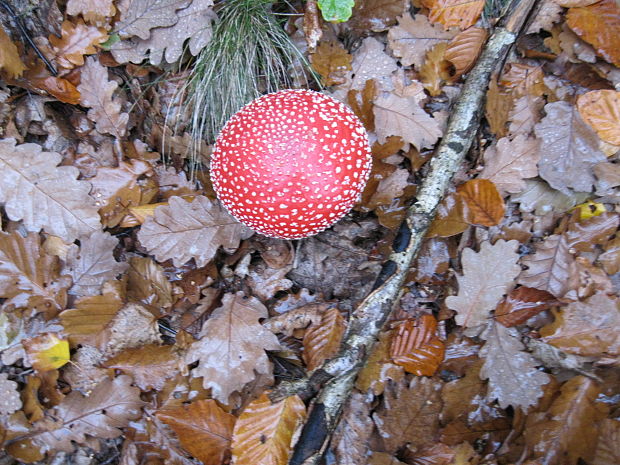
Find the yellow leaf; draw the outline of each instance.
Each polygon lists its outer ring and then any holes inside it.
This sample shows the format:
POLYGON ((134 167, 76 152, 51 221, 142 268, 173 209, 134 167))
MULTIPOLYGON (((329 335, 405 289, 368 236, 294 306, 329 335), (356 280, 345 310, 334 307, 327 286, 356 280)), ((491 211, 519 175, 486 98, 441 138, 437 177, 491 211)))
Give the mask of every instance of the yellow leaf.
POLYGON ((579 210, 580 220, 584 220, 592 218, 598 216, 607 211, 604 205, 604 204, 590 201, 577 205, 570 211, 579 210))
POLYGON ((22 342, 31 363, 35 370, 43 372, 59 368, 66 364, 70 359, 69 346, 68 341, 58 338, 55 333, 45 333, 22 342))
POLYGON ((5 70, 11 78, 16 78, 22 75, 23 72, 26 68, 19 55, 17 48, 6 33, 2 27, 0 27, 0 68, 5 70))

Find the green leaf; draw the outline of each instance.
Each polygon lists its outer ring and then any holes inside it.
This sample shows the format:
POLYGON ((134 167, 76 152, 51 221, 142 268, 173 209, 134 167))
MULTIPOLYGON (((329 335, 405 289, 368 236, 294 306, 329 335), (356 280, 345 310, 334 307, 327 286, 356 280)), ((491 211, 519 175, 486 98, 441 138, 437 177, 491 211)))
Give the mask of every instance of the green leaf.
POLYGON ((355 3, 355 0, 318 0, 318 6, 322 13, 323 18, 327 21, 334 22, 343 22, 348 20, 352 14, 352 9, 355 3))

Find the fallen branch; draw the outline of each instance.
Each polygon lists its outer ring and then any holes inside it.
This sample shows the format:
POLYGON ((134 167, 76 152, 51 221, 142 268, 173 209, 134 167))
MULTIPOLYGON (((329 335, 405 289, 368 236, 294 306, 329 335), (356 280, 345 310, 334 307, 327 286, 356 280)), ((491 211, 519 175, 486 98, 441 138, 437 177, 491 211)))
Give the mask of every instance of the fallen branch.
POLYGON ((318 464, 329 443, 330 437, 336 426, 344 403, 352 390, 355 379, 372 348, 382 327, 400 297, 401 288, 411 264, 419 249, 428 228, 453 176, 468 152, 479 126, 484 98, 491 73, 505 58, 537 0, 513 0, 510 16, 494 31, 478 61, 466 80, 461 93, 452 111, 447 130, 431 162, 431 168, 418 193, 416 202, 409 208, 392 247, 393 251, 384 265, 371 292, 352 314, 340 353, 337 357, 327 362, 308 379, 289 384, 284 384, 272 393, 272 400, 293 394, 299 394, 308 398, 319 392, 304 426, 289 465, 305 465, 318 464))

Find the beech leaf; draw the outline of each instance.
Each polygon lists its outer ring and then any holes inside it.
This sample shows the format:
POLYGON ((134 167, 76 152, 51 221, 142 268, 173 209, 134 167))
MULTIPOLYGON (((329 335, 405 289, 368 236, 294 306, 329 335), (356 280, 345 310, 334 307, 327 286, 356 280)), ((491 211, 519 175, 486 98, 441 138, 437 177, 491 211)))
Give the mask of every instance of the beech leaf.
POLYGON ((614 145, 620 145, 620 92, 608 89, 591 91, 580 96, 577 101, 577 107, 581 116, 596 132, 602 140, 614 145))
POLYGON ((522 271, 519 277, 519 284, 549 292, 557 298, 562 298, 568 289, 569 268, 574 258, 570 253, 567 241, 565 236, 556 234, 548 237, 536 247, 536 252, 532 255, 523 258, 522 263, 529 268, 522 271))
POLYGON ((390 354, 394 363, 404 368, 408 373, 412 373, 417 376, 433 376, 443 360, 445 352, 445 345, 437 335, 437 320, 431 315, 423 315, 416 320, 408 319, 400 323, 394 331, 391 343, 390 354))
POLYGON ((457 192, 465 201, 467 208, 464 218, 470 224, 485 226, 494 226, 500 223, 503 218, 505 211, 505 204, 494 183, 486 179, 473 179, 466 182, 457 188, 457 192))
POLYGON ((434 23, 440 23, 446 28, 457 26, 461 29, 466 29, 475 24, 483 10, 485 4, 484 0, 422 0, 422 5, 430 9, 429 20, 434 23))
POLYGON ((308 371, 311 371, 321 366, 323 362, 337 354, 340 348, 340 343, 346 327, 346 323, 340 312, 337 308, 331 308, 324 311, 320 324, 311 324, 304 334, 303 343, 304 350, 303 355, 308 371))

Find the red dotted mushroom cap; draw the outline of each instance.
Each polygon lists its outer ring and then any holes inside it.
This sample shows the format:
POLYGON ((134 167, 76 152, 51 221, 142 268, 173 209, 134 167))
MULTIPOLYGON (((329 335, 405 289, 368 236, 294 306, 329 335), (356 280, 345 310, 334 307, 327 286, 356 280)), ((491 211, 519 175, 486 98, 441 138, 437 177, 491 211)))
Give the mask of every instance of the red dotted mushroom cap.
POLYGON ((267 236, 290 239, 297 239, 316 234, 342 218, 355 204, 369 177, 372 161, 367 135, 362 123, 348 107, 334 99, 321 93, 305 90, 286 90, 263 96, 245 106, 228 121, 217 138, 211 160, 211 178, 217 196, 228 211, 237 219, 252 229, 267 236))

